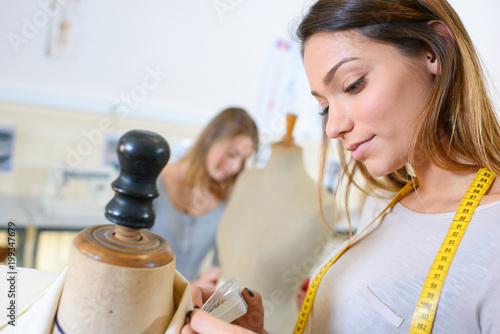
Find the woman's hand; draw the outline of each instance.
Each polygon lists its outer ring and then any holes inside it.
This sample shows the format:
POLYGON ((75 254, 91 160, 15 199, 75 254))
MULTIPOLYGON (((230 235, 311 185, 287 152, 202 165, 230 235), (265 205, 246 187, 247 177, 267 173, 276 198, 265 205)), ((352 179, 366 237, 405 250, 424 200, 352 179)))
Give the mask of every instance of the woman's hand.
POLYGON ((204 311, 198 310, 194 310, 190 317, 190 323, 183 327, 181 334, 211 334, 215 333, 220 334, 254 334, 256 333, 251 331, 235 325, 226 323, 222 320, 216 318, 204 311))
POLYGON ((261 295, 257 292, 246 288, 242 290, 242 294, 248 305, 247 313, 241 317, 232 322, 232 323, 237 325, 251 330, 257 333, 265 333, 264 328, 264 308, 261 295))
POLYGON ((221 268, 216 266, 212 266, 203 271, 199 277, 196 281, 192 281, 191 284, 194 285, 204 288, 211 289, 215 289, 217 283, 221 275, 221 268))
POLYGON ((304 280, 300 290, 298 292, 296 297, 296 301, 298 309, 300 311, 304 300, 309 286, 310 280, 310 278, 309 277, 304 280))
POLYGON ((190 284, 190 288, 191 292, 193 305, 195 305, 195 309, 197 306, 198 308, 202 306, 209 298, 214 292, 214 290, 190 284))
MULTIPOLYGON (((201 334, 218 333, 237 334, 260 333, 267 333, 264 329, 264 309, 261 296, 258 292, 252 291, 248 289, 243 289, 242 294, 248 305, 248 309, 246 314, 229 324, 208 314, 209 313, 199 310, 195 310, 187 316, 189 323, 182 329, 182 334, 186 334, 197 333, 201 334)), ((201 288, 195 286, 191 286, 191 290, 193 299, 193 304, 199 307, 208 299, 213 292, 213 290, 201 288)))

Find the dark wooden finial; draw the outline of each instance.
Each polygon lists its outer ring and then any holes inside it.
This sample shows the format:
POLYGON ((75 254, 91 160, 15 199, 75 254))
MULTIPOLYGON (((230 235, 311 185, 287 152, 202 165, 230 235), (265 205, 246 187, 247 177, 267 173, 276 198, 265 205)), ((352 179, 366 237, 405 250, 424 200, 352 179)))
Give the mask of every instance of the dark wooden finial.
POLYGON ((170 149, 166 139, 155 133, 142 130, 133 130, 124 134, 118 142, 117 151, 120 167, 120 175, 111 185, 116 194, 105 208, 105 215, 108 220, 119 225, 133 229, 148 228, 154 226, 155 214, 152 200, 158 196, 156 181, 161 171, 167 163, 170 157, 170 149))
POLYGON ((170 147, 164 138, 155 133, 142 130, 133 130, 126 133, 120 138, 117 149, 120 166, 120 175, 111 185, 115 192, 115 195, 105 208, 105 217, 116 225, 97 225, 91 226, 81 231, 74 240, 76 246, 81 252, 98 261, 124 267, 157 267, 165 265, 174 259, 174 254, 171 246, 165 239, 146 229, 154 225, 155 215, 153 200, 159 195, 156 185, 157 178, 169 159, 170 155, 170 147))

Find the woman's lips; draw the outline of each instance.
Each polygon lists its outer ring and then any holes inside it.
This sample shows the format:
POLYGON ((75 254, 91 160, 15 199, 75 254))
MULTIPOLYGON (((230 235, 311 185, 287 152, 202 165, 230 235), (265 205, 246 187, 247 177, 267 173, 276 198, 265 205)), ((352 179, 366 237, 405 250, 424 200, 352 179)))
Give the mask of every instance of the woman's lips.
POLYGON ((229 178, 230 174, 228 172, 224 171, 220 171, 221 177, 223 180, 229 178))
POLYGON ((373 137, 368 140, 358 144, 352 145, 347 149, 351 151, 352 151, 352 157, 356 160, 360 160, 369 145, 373 139, 375 137, 373 137))

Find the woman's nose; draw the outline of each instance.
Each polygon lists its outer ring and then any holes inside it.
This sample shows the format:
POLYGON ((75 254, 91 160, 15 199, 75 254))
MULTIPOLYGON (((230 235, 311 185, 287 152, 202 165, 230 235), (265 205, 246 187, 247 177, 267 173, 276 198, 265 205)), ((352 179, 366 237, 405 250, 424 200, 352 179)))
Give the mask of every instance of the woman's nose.
POLYGON ((344 134, 350 132, 354 126, 354 122, 348 113, 344 109, 342 106, 337 106, 330 104, 328 115, 328 118, 326 126, 326 133, 329 138, 343 138, 344 134))
POLYGON ((233 175, 237 173, 240 169, 242 165, 242 163, 240 159, 234 159, 230 161, 228 165, 228 172, 229 172, 233 175))

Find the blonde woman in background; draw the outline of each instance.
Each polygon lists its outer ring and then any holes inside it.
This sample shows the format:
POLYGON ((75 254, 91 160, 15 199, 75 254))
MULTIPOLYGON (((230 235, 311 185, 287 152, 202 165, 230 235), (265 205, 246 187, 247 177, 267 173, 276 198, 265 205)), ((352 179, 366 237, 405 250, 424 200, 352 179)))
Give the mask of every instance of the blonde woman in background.
POLYGON ((152 231, 166 238, 171 244, 175 252, 177 270, 194 285, 213 288, 220 275, 220 268, 216 266, 210 267, 199 275, 200 266, 209 251, 215 247, 215 236, 218 224, 226 205, 227 199, 238 175, 243 168, 246 160, 258 149, 258 132, 256 124, 246 111, 240 108, 228 108, 216 115, 204 129, 186 155, 177 162, 167 164, 158 180, 159 197, 154 202, 157 217, 152 231))
MULTIPOLYGON (((500 184, 494 180, 500 169, 500 127, 490 99, 480 62, 469 36, 457 14, 446 0, 320 0, 312 6, 298 28, 298 36, 302 44, 303 58, 312 93, 321 105, 326 122, 326 136, 339 139, 343 173, 341 181, 348 190, 357 186, 353 174, 363 177, 367 185, 362 189, 370 195, 364 207, 357 234, 329 256, 331 261, 319 272, 317 289, 311 289, 305 302, 312 310, 302 309, 302 324, 296 327, 298 334, 306 324, 306 333, 430 333, 490 333, 500 333, 500 223, 500 184)), ((243 294, 250 306, 246 316, 236 322, 249 330, 221 322, 199 309, 188 315, 191 321, 182 333, 265 333, 262 323, 263 309, 257 293, 243 294)), ((211 292, 192 288, 195 305, 200 305, 211 292)))

